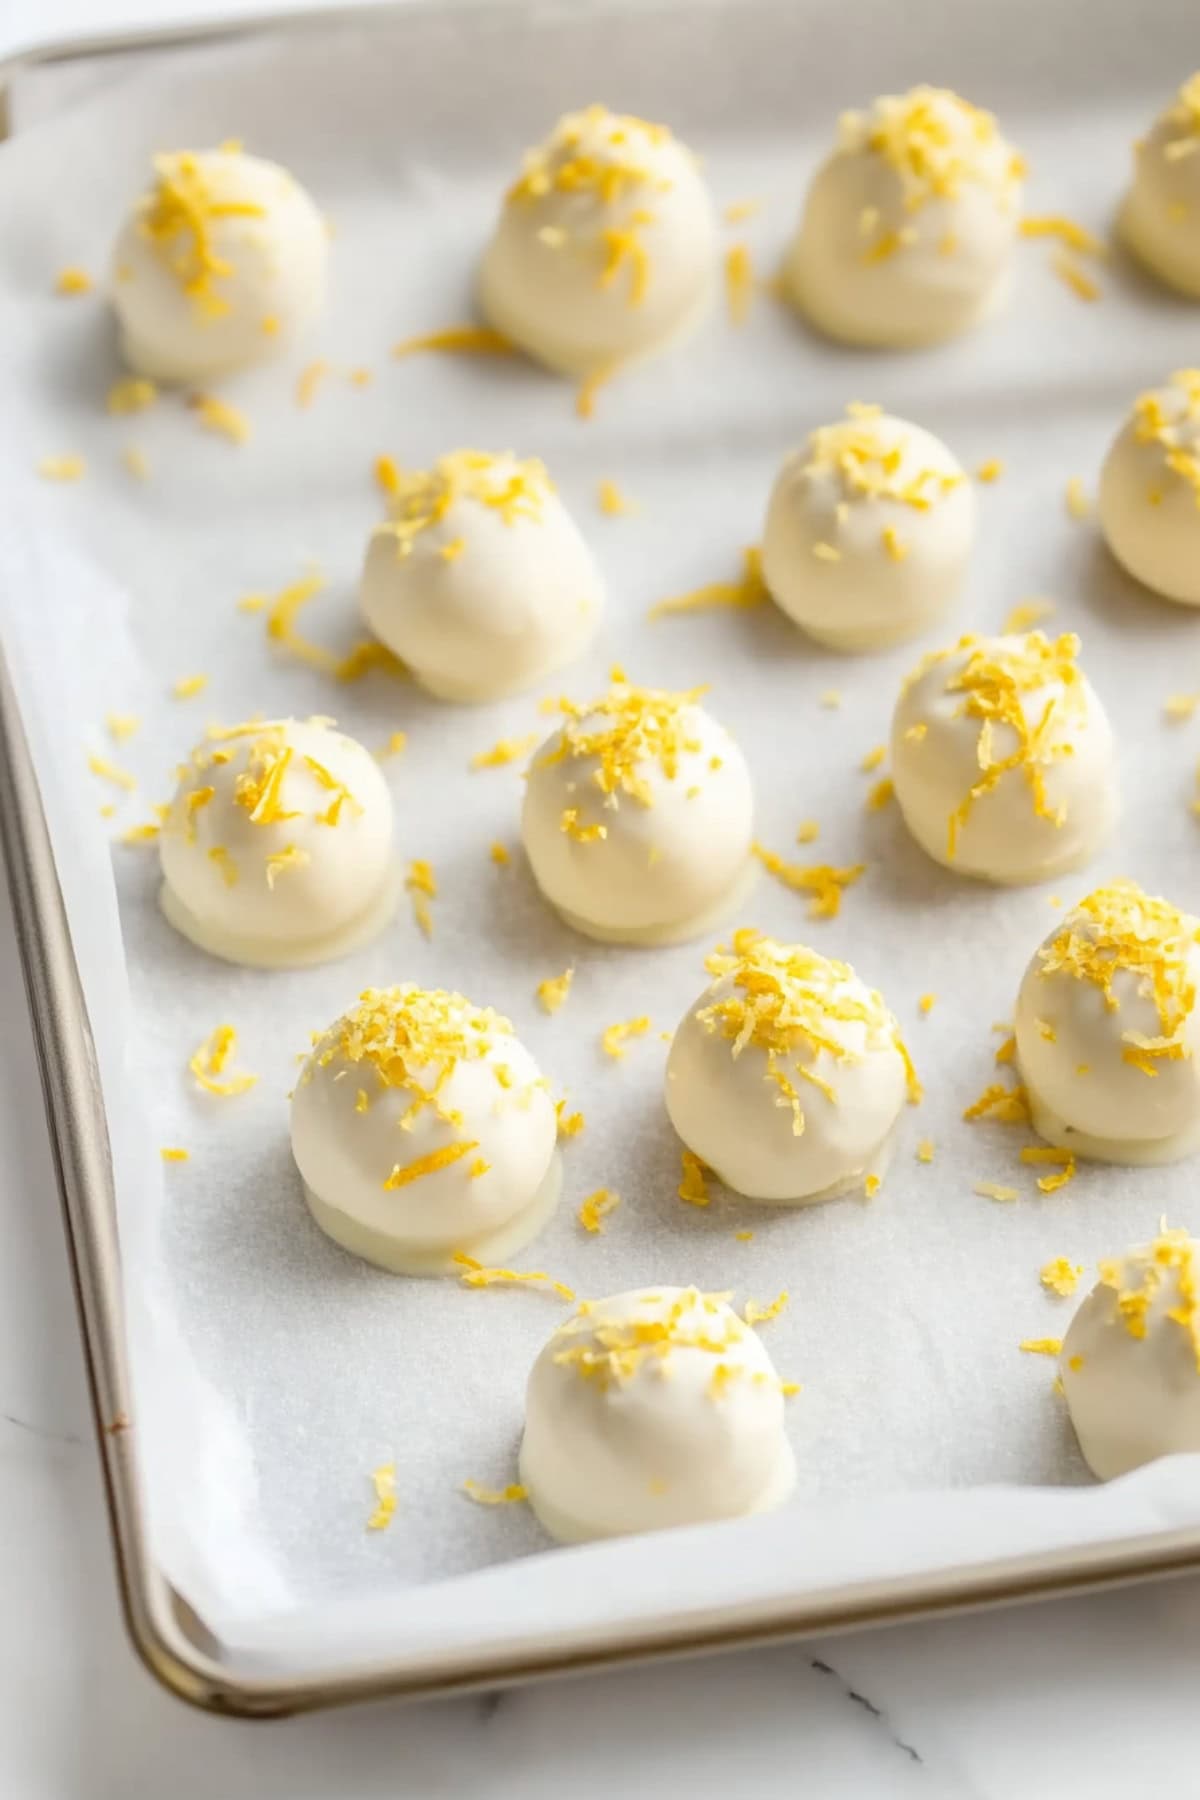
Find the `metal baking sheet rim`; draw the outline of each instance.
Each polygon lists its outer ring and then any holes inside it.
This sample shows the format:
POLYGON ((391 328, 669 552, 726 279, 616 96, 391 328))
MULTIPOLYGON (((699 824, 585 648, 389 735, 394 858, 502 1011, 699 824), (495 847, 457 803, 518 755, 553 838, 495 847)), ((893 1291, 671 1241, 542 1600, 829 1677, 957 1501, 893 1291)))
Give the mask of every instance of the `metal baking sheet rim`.
MULTIPOLYGON (((34 771, 7 665, 0 649, 0 836, 61 1204, 107 1501, 110 1532, 125 1623, 136 1651, 161 1684, 182 1700, 213 1713, 260 1719, 382 1697, 428 1697, 791 1639, 913 1621, 1200 1572, 1200 1530, 1180 1530, 880 1581, 847 1584, 813 1595, 664 1617, 628 1632, 589 1629, 526 1640, 501 1652, 405 1657, 273 1679, 241 1671, 221 1659, 214 1638, 153 1562, 147 1534, 124 1344, 124 1314, 110 1156, 91 1033, 34 771)), ((100 56, 229 41, 264 31, 318 30, 330 21, 392 15, 401 8, 366 5, 65 39, 0 61, 0 141, 8 134, 7 88, 20 70, 100 56)), ((467 10, 478 0, 440 0, 467 10)))

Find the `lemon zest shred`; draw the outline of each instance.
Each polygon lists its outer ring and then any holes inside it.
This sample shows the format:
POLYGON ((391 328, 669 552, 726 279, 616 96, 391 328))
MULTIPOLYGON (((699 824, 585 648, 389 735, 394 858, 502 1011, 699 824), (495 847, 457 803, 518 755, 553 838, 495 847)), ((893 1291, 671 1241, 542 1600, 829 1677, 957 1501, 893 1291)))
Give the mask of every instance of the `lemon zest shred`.
POLYGON ((743 1311, 744 1322, 751 1327, 773 1320, 781 1314, 789 1303, 789 1290, 783 1289, 772 1303, 760 1304, 751 1299, 746 1301, 743 1311))
POLYGON ((190 1151, 180 1147, 167 1146, 160 1149, 160 1157, 165 1162, 171 1163, 184 1162, 190 1160, 190 1151))
POLYGON ((1018 1347, 1022 1352, 1054 1356, 1058 1356, 1062 1349, 1062 1340, 1058 1338, 1049 1337, 1045 1338, 1032 1338, 1021 1340, 1018 1347))
POLYGON ((520 1483, 511 1483, 502 1488, 491 1488, 469 1478, 462 1483, 462 1492, 476 1504, 484 1506, 496 1506, 526 1502, 528 1498, 528 1489, 520 1483))
POLYGON ((620 1205, 620 1194, 601 1187, 584 1200, 578 1212, 578 1221, 585 1231, 592 1234, 601 1233, 604 1229, 603 1220, 620 1205))
POLYGON ((741 610, 762 605, 769 597, 762 574, 760 549, 754 545, 742 551, 743 563, 742 573, 738 581, 711 583, 659 602, 652 606, 646 616, 651 620, 675 614, 722 608, 741 610))
POLYGON ((371 1475, 376 1501, 375 1507, 367 1521, 366 1530, 381 1531, 389 1527, 397 1507, 395 1462, 388 1462, 377 1467, 371 1475))
POLYGON ((81 480, 86 473, 87 466, 84 458, 75 452, 59 455, 47 456, 40 459, 36 466, 36 472, 41 479, 58 483, 71 483, 81 480))
POLYGON ((236 1052, 237 1034, 233 1026, 224 1023, 215 1028, 189 1059, 188 1068, 196 1083, 208 1093, 221 1097, 233 1097, 247 1092, 257 1084, 258 1076, 253 1074, 223 1076, 226 1065, 236 1052))
POLYGON ((1075 1265, 1068 1258, 1059 1256, 1045 1263, 1039 1271, 1039 1279, 1042 1286, 1061 1297, 1069 1297, 1074 1293, 1084 1272, 1082 1265, 1075 1265))
POLYGON ((500 1285, 519 1285, 542 1284, 565 1301, 574 1301, 576 1296, 573 1290, 542 1271, 516 1271, 504 1268, 487 1267, 464 1253, 456 1252, 450 1260, 460 1271, 460 1281, 467 1287, 482 1288, 500 1285))
POLYGON ((568 998, 574 974, 574 967, 569 967, 559 976, 545 979, 537 985, 536 992, 539 1002, 546 1013, 552 1015, 560 1010, 568 998))
POLYGON ((540 733, 535 732, 519 738, 502 738, 488 750, 476 753, 471 757, 469 767, 474 771, 497 768, 509 765, 527 755, 540 739, 540 733))
POLYGON ((240 445, 246 442, 251 434, 250 422, 241 410, 216 396, 208 394, 196 394, 189 398, 188 405, 195 412, 202 427, 213 434, 222 435, 235 444, 240 445))
POLYGON ((710 1206, 711 1198, 707 1184, 707 1167, 692 1151, 684 1149, 681 1153, 681 1178, 677 1193, 680 1200, 700 1208, 710 1206))
POLYGON ((450 327, 404 339, 393 345, 391 355, 399 359, 422 353, 443 353, 477 355, 512 356, 516 354, 515 346, 500 333, 490 328, 464 325, 450 327))

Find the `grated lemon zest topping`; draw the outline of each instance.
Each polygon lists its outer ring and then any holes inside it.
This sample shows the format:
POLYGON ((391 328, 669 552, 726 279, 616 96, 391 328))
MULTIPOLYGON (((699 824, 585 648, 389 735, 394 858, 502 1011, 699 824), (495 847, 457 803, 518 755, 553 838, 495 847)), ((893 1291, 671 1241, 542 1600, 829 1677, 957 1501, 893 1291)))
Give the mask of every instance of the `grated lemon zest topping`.
POLYGON ((1068 479, 1064 492, 1064 503, 1069 516, 1079 522, 1088 518, 1091 510, 1091 504, 1082 479, 1076 476, 1068 479))
POLYGON ((636 506, 626 497, 616 483, 610 479, 602 479, 599 484, 597 492, 598 504, 601 512, 610 517, 624 516, 637 510, 636 506))
POLYGON ((1062 974, 1100 987, 1108 1011, 1120 1010, 1112 983, 1119 970, 1134 975, 1139 996, 1154 1002, 1160 1031, 1153 1039, 1132 1031, 1122 1032, 1123 1059, 1148 1075, 1156 1074, 1158 1061, 1191 1058, 1186 1032, 1197 997, 1189 964, 1200 937, 1200 923, 1163 900, 1147 896, 1135 882, 1120 881, 1094 891, 1066 916, 1057 935, 1037 952, 1043 975, 1062 974))
POLYGON ((669 615, 719 608, 748 609, 763 604, 769 597, 762 575, 760 550, 755 546, 743 550, 743 569, 739 581, 711 583, 659 602, 650 608, 647 617, 652 620, 669 615))
POLYGON ((386 490, 390 501, 387 518, 374 535, 394 539, 398 559, 410 557, 420 534, 441 525, 458 502, 472 502, 497 512, 505 525, 543 522, 545 508, 555 491, 544 465, 537 458, 519 459, 468 449, 445 454, 429 470, 402 470, 390 459, 380 458, 376 464, 377 478, 386 466, 386 490))
POLYGON ((917 1161, 923 1164, 929 1164, 934 1161, 935 1145, 933 1141, 927 1138, 919 1141, 915 1151, 917 1161))
POLYGON ((606 366, 595 370, 583 379, 576 389, 575 410, 577 415, 585 420, 594 416, 596 397, 600 389, 610 381, 615 371, 612 366, 606 366))
POLYGON ((1020 1085, 1011 1088, 998 1083, 987 1086, 978 1099, 965 1109, 962 1115, 965 1122, 976 1122, 981 1120, 1008 1125, 1025 1125, 1030 1123, 1029 1105, 1024 1087, 1020 1085))
POLYGON ((894 796, 894 784, 891 778, 884 778, 872 787, 868 794, 866 802, 868 810, 875 811, 883 810, 891 801, 894 796))
POLYGON ((643 1036, 650 1030, 651 1022, 650 1017, 642 1015, 623 1022, 617 1022, 607 1027, 601 1035, 601 1045, 605 1054, 615 1060, 622 1060, 627 1054, 626 1043, 628 1039, 643 1036))
POLYGON ((218 200, 204 175, 199 159, 190 152, 158 154, 153 159, 155 185, 140 203, 139 231, 149 240, 161 262, 201 313, 213 318, 229 313, 230 303, 214 284, 235 274, 233 265, 215 250, 213 225, 227 218, 263 218, 266 210, 259 204, 234 198, 218 200))
POLYGON ((570 967, 557 977, 548 978, 539 983, 536 989, 537 997, 544 1011, 551 1016, 560 1010, 568 998, 575 970, 570 967))
POLYGON ((789 1302, 789 1293, 786 1289, 781 1291, 773 1302, 760 1305, 751 1298, 746 1301, 743 1311, 744 1322, 751 1327, 773 1320, 781 1314, 789 1302))
POLYGON ((178 678, 172 685, 172 694, 174 698, 183 699, 194 697, 203 691, 207 687, 209 678, 207 674, 199 673, 194 675, 178 678))
MULTIPOLYGON (((556 1333, 564 1347, 555 1353, 554 1362, 573 1370, 579 1379, 596 1384, 602 1392, 625 1386, 645 1368, 664 1375, 674 1350, 696 1350, 718 1358, 746 1340, 747 1327, 727 1306, 728 1294, 703 1294, 693 1287, 682 1291, 663 1318, 609 1318, 596 1309, 601 1303, 585 1303, 556 1333)), ((718 1382, 713 1397, 718 1398, 723 1382, 718 1382)), ((646 1295, 647 1302, 658 1297, 646 1295)))
POLYGON ((724 271, 728 312, 733 325, 741 326, 749 315, 755 292, 755 279, 753 261, 749 247, 742 242, 729 247, 724 254, 724 271))
POLYGON ((1080 299, 1086 302, 1094 302, 1100 298, 1102 291, 1097 281, 1066 253, 1061 251, 1054 255, 1051 261, 1051 267, 1056 276, 1080 299))
POLYGON ((1001 628, 1004 635, 1025 635, 1042 620, 1052 615, 1056 609, 1053 601, 1049 599, 1032 599, 1027 601, 1018 603, 1009 611, 1001 628))
POLYGON ((990 1199, 996 1202, 1011 1202, 1020 1198, 1019 1190, 1012 1187, 990 1182, 979 1182, 973 1187, 973 1192, 982 1197, 990 1199))
POLYGON ((404 886, 411 897, 414 918, 420 930, 429 939, 433 934, 433 920, 428 901, 438 895, 436 877, 431 864, 425 859, 415 859, 410 863, 404 886))
POLYGON ((251 434, 251 426, 245 414, 229 403, 213 395, 197 394, 189 398, 188 405, 195 412, 203 428, 217 435, 223 435, 232 442, 239 445, 247 441, 251 434))
POLYGON ((762 210, 764 203, 761 199, 748 199, 729 203, 723 208, 722 217, 729 224, 741 223, 755 216, 762 210))
POLYGON ((392 733, 386 743, 374 752, 376 759, 381 761, 403 753, 407 746, 407 733, 403 731, 397 731, 392 733))
POLYGON ((36 464, 36 471, 41 479, 61 483, 71 483, 82 479, 86 472, 86 462, 82 456, 74 453, 44 457, 36 464))
POLYGON ((1037 1183, 1038 1189, 1045 1193, 1058 1191, 1073 1179, 1077 1171, 1077 1162, 1074 1153, 1067 1149, 1048 1145, 1024 1147, 1019 1154, 1023 1163, 1033 1165, 1054 1165, 1057 1171, 1040 1178, 1037 1183))
POLYGON ((985 484, 991 484, 1000 478, 1004 472, 1004 464, 999 458, 992 458, 979 465, 975 472, 975 480, 985 484))
POLYGON ((156 403, 159 391, 154 382, 142 377, 126 377, 111 385, 107 395, 106 406, 110 415, 119 416, 133 415, 146 410, 156 403))
POLYGON ((162 1147, 160 1151, 160 1157, 164 1162, 175 1163, 190 1160, 190 1152, 184 1148, 176 1147, 162 1147))
POLYGON ((135 715, 108 713, 105 720, 106 727, 115 742, 121 743, 135 735, 141 726, 141 719, 135 715))
POLYGON ((89 754, 87 761, 88 768, 91 773, 126 791, 136 791, 137 781, 133 775, 104 757, 94 754, 89 754))
POLYGON ((78 266, 71 265, 63 268, 59 273, 55 282, 55 292, 61 296, 76 296, 89 293, 94 285, 92 278, 86 270, 78 266))
POLYGON ((491 861, 499 867, 506 867, 510 865, 511 857, 510 852, 504 844, 495 840, 490 846, 489 852, 491 861))
POLYGON ((887 757, 887 745, 878 745, 864 755, 859 765, 861 772, 872 772, 878 769, 887 757))
POLYGON ((478 1141, 459 1141, 427 1153, 405 1165, 396 1164, 382 1186, 387 1191, 393 1191, 452 1166, 466 1156, 479 1148, 478 1141))
POLYGON ((1086 256, 1102 257, 1107 255, 1107 245, 1092 232, 1063 215, 1028 215, 1019 222, 1019 233, 1026 238, 1054 238, 1067 248, 1086 256))
POLYGON ((207 1092, 220 1097, 233 1097, 248 1091, 257 1084, 257 1075, 247 1074, 224 1076, 225 1067, 236 1052, 237 1034, 233 1026, 223 1023, 215 1028, 189 1059, 188 1068, 197 1084, 207 1092))
POLYGON ((581 1110, 568 1115, 566 1111, 567 1101, 565 1097, 555 1103, 558 1138, 569 1139, 578 1135, 585 1127, 585 1120, 581 1110))
POLYGON ((460 1280, 467 1287, 482 1288, 500 1285, 516 1285, 543 1284, 565 1301, 574 1301, 576 1296, 573 1290, 542 1271, 521 1272, 502 1268, 487 1267, 464 1253, 458 1251, 450 1260, 460 1271, 460 1280))
POLYGON ((1176 1275, 1179 1302, 1165 1311, 1166 1320, 1183 1328, 1189 1336, 1197 1370, 1200 1374, 1200 1272, 1196 1270, 1193 1244, 1186 1231, 1166 1228, 1165 1223, 1159 1234, 1138 1256, 1127 1259, 1106 1259, 1099 1264, 1100 1281, 1117 1294, 1117 1317, 1131 1337, 1142 1340, 1147 1336, 1149 1312, 1170 1271, 1176 1275))
POLYGON ((298 406, 305 409, 311 405, 320 386, 331 372, 330 364, 321 358, 307 365, 302 371, 297 380, 295 397, 298 406))
POLYGON ((1049 1337, 1047 1338, 1033 1338, 1022 1340, 1018 1346, 1020 1350, 1027 1353, 1057 1356, 1062 1352, 1062 1339, 1049 1337))
POLYGON ((475 771, 503 767, 526 756, 539 741, 540 734, 535 732, 521 738, 500 740, 488 750, 477 753, 471 757, 469 767, 475 771))
POLYGON ((835 1088, 814 1067, 823 1053, 839 1064, 861 1061, 861 1053, 847 1049, 832 1024, 861 1025, 867 1049, 894 1047, 904 1063, 910 1102, 921 1098, 920 1084, 896 1022, 876 990, 854 991, 855 976, 849 965, 826 958, 802 946, 785 946, 749 928, 735 932, 731 949, 720 945, 704 964, 716 983, 728 983, 731 990, 698 1009, 695 1018, 704 1029, 729 1041, 735 1059, 751 1044, 766 1052, 765 1078, 779 1089, 776 1104, 791 1109, 793 1134, 803 1135, 805 1120, 796 1079, 809 1082, 836 1104, 835 1088))
POLYGON ((925 657, 909 677, 906 688, 957 651, 969 651, 966 662, 946 679, 945 693, 964 695, 956 714, 980 721, 977 754, 981 775, 947 822, 947 858, 954 860, 959 835, 977 801, 987 794, 1010 772, 1020 773, 1028 786, 1034 815, 1061 827, 1066 813, 1049 808, 1045 788, 1046 768, 1073 753, 1071 727, 1087 716, 1083 677, 1077 661, 1080 640, 1073 634, 1064 634, 1052 641, 1036 630, 1017 643, 990 644, 970 636, 960 639, 953 651, 936 651, 925 657), (1024 696, 1049 689, 1032 724, 1024 711, 1024 696), (1005 755, 996 755, 996 740, 1001 726, 1016 746, 1005 755))
POLYGON ((489 328, 465 325, 451 327, 403 339, 392 347, 392 356, 399 359, 422 353, 442 353, 480 355, 509 356, 515 355, 515 346, 498 332, 489 328))
POLYGON ((935 993, 929 992, 920 996, 918 1003, 919 1012, 924 1016, 928 1016, 936 1003, 937 997, 935 993))
POLYGON ((269 854, 266 860, 266 877, 269 888, 273 890, 280 875, 288 871, 301 868, 311 863, 311 856, 308 851, 293 844, 289 844, 277 852, 269 854))
MULTIPOLYGON (((807 441, 803 471, 810 479, 818 475, 835 477, 844 502, 893 500, 921 513, 928 511, 964 482, 962 474, 943 472, 928 466, 913 470, 904 466, 905 438, 882 434, 876 421, 879 408, 852 402, 846 409, 849 418, 813 431, 807 441)), ((830 545, 814 546, 814 555, 832 549, 830 545)))
MULTIPOLYGON (((360 641, 342 657, 307 638, 296 626, 300 612, 325 586, 323 577, 315 571, 266 599, 266 636, 302 662, 342 683, 356 682, 372 667, 380 667, 397 676, 405 675, 404 665, 381 644, 373 640, 360 641)), ((249 596, 238 603, 241 610, 263 610, 260 596, 249 596)))
POLYGON ((462 1492, 476 1504, 487 1506, 496 1506, 524 1502, 528 1500, 528 1489, 520 1483, 511 1483, 501 1489, 488 1487, 468 1477, 462 1484, 462 1492))
POLYGON ((1164 704, 1164 715, 1169 719, 1176 722, 1189 720, 1200 705, 1200 692, 1169 695, 1164 704))
POLYGON ((865 871, 866 864, 838 868, 828 864, 806 865, 789 864, 776 853, 756 843, 752 849, 768 872, 792 890, 810 894, 809 917, 816 919, 834 918, 839 914, 843 891, 855 883, 865 871))
POLYGON ((677 1191, 679 1199, 698 1208, 706 1207, 712 1202, 707 1185, 707 1168, 691 1150, 684 1149, 681 1153, 681 1180, 677 1191))
POLYGON ((1084 1271, 1082 1265, 1074 1265, 1067 1257, 1059 1257, 1049 1261, 1043 1265, 1039 1273, 1039 1280, 1043 1287, 1062 1297, 1067 1297, 1073 1294, 1084 1271))
MULTIPOLYGON (((555 706, 566 718, 558 737, 539 759, 536 767, 551 767, 569 760, 594 760, 596 765, 587 778, 587 786, 597 788, 609 810, 618 810, 623 795, 644 808, 654 804, 647 768, 657 768, 668 782, 677 777, 683 757, 701 749, 688 715, 707 690, 703 687, 676 693, 630 686, 621 670, 612 670, 612 688, 597 700, 581 705, 562 698, 555 706)), ((578 823, 576 808, 563 814, 563 829, 578 837, 572 826, 578 823)), ((603 827, 595 835, 605 836, 603 827)))
POLYGON ((373 1471, 371 1477, 377 1503, 367 1522, 367 1530, 380 1531, 389 1527, 397 1506, 397 1498, 395 1486, 396 1474, 394 1463, 390 1462, 381 1465, 373 1471))
POLYGON ((581 1226, 589 1233, 595 1234, 603 1232, 604 1228, 603 1220, 620 1205, 620 1194, 602 1187, 586 1198, 579 1209, 578 1220, 581 1226))

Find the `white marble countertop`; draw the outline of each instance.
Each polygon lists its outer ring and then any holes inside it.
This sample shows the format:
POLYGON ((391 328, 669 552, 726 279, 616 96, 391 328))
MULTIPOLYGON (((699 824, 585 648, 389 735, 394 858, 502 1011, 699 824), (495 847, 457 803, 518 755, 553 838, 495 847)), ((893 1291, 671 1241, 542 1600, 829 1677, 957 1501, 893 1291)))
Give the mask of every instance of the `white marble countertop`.
MULTIPOLYGON (((920 1796, 933 1800, 1056 1800, 1085 1787, 1090 1800, 1159 1793, 1200 1800, 1200 1581, 1165 1583, 1082 1600, 419 1706, 378 1705, 319 1717, 250 1725, 208 1719, 161 1692, 132 1656, 119 1616, 54 1182, 6 897, 0 899, 0 1517, 0 1794, 20 1800, 437 1800, 537 1800, 566 1791, 576 1800, 618 1794, 753 1793, 755 1799, 920 1796)), ((203 0, 0 0, 0 50, 114 22, 254 9, 254 0, 206 6, 203 0)))

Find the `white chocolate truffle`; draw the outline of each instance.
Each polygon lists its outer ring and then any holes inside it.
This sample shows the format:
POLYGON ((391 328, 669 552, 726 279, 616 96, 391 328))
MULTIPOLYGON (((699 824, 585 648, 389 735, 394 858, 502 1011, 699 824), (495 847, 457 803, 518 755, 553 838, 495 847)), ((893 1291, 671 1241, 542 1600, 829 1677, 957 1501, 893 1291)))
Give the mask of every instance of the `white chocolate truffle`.
POLYGON ((171 924, 196 945, 227 961, 265 967, 298 967, 339 957, 369 941, 392 920, 399 884, 392 850, 393 814, 390 794, 375 760, 360 744, 316 719, 249 723, 231 728, 214 727, 179 771, 179 783, 161 829, 162 908, 171 924))
POLYGON ((535 359, 564 373, 586 375, 657 349, 692 324, 710 300, 716 256, 716 231, 712 205, 692 155, 664 126, 617 114, 597 105, 561 119, 546 142, 527 154, 522 174, 507 195, 482 264, 479 300, 490 324, 535 359))
POLYGON ((533 1239, 554 1208, 560 1187, 556 1113, 539 1070, 506 1019, 455 994, 408 985, 369 991, 316 1041, 292 1098, 291 1143, 310 1209, 320 1227, 346 1250, 392 1272, 437 1276, 456 1272, 455 1254, 487 1261, 512 1254, 533 1239))
POLYGON ((795 1484, 795 1461, 784 1431, 784 1391, 761 1339, 732 1310, 725 1299, 690 1288, 658 1287, 586 1303, 553 1335, 534 1364, 528 1385, 519 1472, 535 1514, 553 1538, 569 1543, 742 1516, 780 1506, 795 1484))
POLYGON ((873 1193, 886 1167, 892 1135, 906 1098, 918 1100, 921 1091, 895 1020, 878 992, 867 987, 850 966, 800 946, 782 945, 750 929, 734 933, 732 953, 721 948, 705 961, 714 982, 687 1011, 672 1040, 666 1069, 665 1102, 672 1125, 687 1146, 728 1188, 751 1199, 778 1204, 800 1204, 828 1199, 868 1183, 873 1193))
POLYGON ((408 666, 421 685, 440 698, 461 701, 493 700, 534 683, 580 654, 596 628, 603 604, 603 584, 591 553, 539 461, 465 450, 441 457, 432 470, 399 473, 386 522, 375 529, 369 542, 360 593, 362 612, 371 630, 408 666))
POLYGON ((1124 243, 1145 268, 1165 284, 1189 297, 1200 298, 1200 165, 1196 154, 1200 147, 1200 76, 1197 72, 1186 81, 1146 137, 1134 145, 1134 176, 1120 214, 1119 229, 1124 243))
POLYGON ((960 465, 942 442, 919 427, 882 413, 878 407, 851 406, 847 420, 818 428, 783 463, 770 498, 763 540, 763 575, 776 604, 812 637, 838 650, 878 650, 920 632, 951 604, 964 580, 974 529, 974 495, 960 465))
POLYGON ((1077 662, 1079 639, 1067 633, 1052 641, 1038 632, 992 638, 963 637, 955 647, 927 655, 905 681, 894 713, 891 738, 891 763, 895 794, 910 833, 931 858, 958 873, 999 884, 1034 884, 1083 865, 1097 852, 1114 826, 1117 804, 1113 733, 1103 708, 1077 662))
POLYGON ((1168 1454, 1200 1452, 1200 1244, 1184 1230, 1165 1230, 1152 1242, 1100 1263, 1100 1281, 1076 1311, 1061 1348, 1060 1373, 1069 1412, 1085 1459, 1096 1477, 1106 1481, 1168 1454))
POLYGON ((1200 369, 1176 371, 1164 387, 1141 394, 1109 450, 1102 471, 1099 495, 1099 521, 1110 550, 1130 575, 1164 597, 1183 604, 1200 606, 1200 369))
POLYGON ((592 938, 624 944, 669 944, 701 935, 739 903, 753 879, 753 800, 748 767, 728 732, 697 704, 703 689, 679 694, 635 687, 613 670, 614 686, 589 705, 560 702, 566 721, 535 753, 528 776, 521 825, 523 843, 540 890, 568 924, 592 938))
POLYGON ((165 153, 154 158, 155 184, 134 208, 118 236, 114 254, 114 299, 125 362, 151 379, 175 382, 213 379, 287 350, 324 304, 329 234, 311 198, 285 169, 231 148, 216 151, 165 153))
POLYGON ((1024 162, 999 133, 994 118, 947 90, 919 87, 904 95, 877 98, 869 111, 842 114, 836 147, 814 176, 784 275, 793 302, 821 332, 840 341, 871 346, 913 347, 945 340, 965 331, 996 311, 1006 296, 1020 211, 1024 162))
POLYGON ((1195 1006, 1200 977, 1200 921, 1125 880, 1094 891, 1063 919, 1033 956, 1019 991, 1015 1025, 1017 1058, 1035 1130, 1052 1143, 1092 1159, 1131 1164, 1174 1162, 1200 1148, 1200 1023, 1195 1006))

